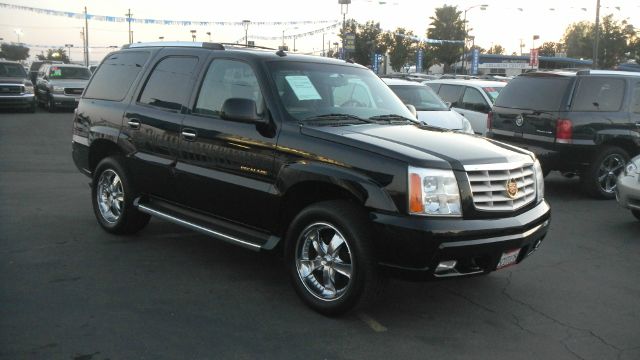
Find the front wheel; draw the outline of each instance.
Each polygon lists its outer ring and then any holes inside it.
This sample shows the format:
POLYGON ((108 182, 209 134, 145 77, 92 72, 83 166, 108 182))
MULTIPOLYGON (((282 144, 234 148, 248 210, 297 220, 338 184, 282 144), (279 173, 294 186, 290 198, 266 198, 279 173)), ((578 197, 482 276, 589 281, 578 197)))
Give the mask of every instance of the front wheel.
POLYGON ((378 286, 378 276, 373 251, 370 227, 363 209, 346 201, 329 201, 311 205, 299 213, 289 228, 286 239, 286 260, 292 282, 297 293, 308 306, 325 315, 337 315, 345 313, 372 300, 378 286))
POLYGON ((596 198, 605 199, 611 199, 615 198, 615 190, 617 177, 621 173, 629 159, 628 153, 622 148, 615 146, 607 146, 601 150, 599 154, 595 157, 587 170, 582 176, 581 180, 587 193, 596 198))
POLYGON ((132 234, 144 228, 150 219, 150 215, 139 212, 133 204, 133 200, 137 194, 125 170, 117 157, 107 157, 100 162, 96 168, 92 183, 92 196, 94 213, 100 225, 108 232, 118 234, 132 234))

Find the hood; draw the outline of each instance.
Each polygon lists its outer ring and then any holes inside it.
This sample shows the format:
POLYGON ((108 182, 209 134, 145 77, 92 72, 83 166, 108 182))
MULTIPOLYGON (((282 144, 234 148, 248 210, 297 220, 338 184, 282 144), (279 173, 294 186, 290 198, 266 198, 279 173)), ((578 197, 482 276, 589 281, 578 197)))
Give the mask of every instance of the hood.
POLYGON ((304 126, 300 129, 303 134, 363 149, 403 161, 415 166, 449 169, 464 171, 464 165, 518 162, 531 162, 532 158, 528 152, 479 136, 447 131, 435 131, 413 125, 387 125, 367 124, 335 127, 329 126, 304 126))
POLYGON ((417 111, 417 120, 425 122, 429 125, 442 128, 455 130, 459 130, 463 129, 463 123, 464 119, 461 115, 456 112, 452 110, 445 110, 441 111, 417 111))
POLYGON ((74 88, 85 88, 89 80, 79 79, 51 79, 47 82, 52 86, 56 86, 74 88))
POLYGON ((27 78, 15 77, 0 77, 0 84, 18 84, 31 83, 27 78))

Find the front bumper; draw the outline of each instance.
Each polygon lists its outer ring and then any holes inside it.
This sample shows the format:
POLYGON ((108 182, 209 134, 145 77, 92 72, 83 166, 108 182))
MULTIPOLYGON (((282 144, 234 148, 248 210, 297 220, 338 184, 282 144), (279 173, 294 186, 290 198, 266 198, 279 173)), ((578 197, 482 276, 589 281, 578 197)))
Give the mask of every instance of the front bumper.
POLYGON ((50 94, 56 107, 64 107, 73 108, 77 107, 81 95, 54 94, 50 94))
POLYGON ((616 198, 619 205, 627 209, 640 211, 640 175, 628 175, 626 176, 622 174, 617 178, 617 185, 615 189, 616 193, 616 198))
POLYGON ((34 94, 17 94, 13 95, 4 95, 0 96, 0 107, 30 107, 35 106, 35 98, 34 94))
POLYGON ((441 263, 455 261, 455 267, 448 269, 447 274, 467 275, 495 270, 502 255, 510 250, 521 249, 515 263, 521 262, 539 246, 546 235, 550 222, 550 208, 545 200, 531 209, 517 216, 505 218, 476 220, 454 219, 440 219, 373 213, 372 217, 376 239, 377 254, 381 265, 402 270, 411 270, 438 275, 436 270, 441 263))

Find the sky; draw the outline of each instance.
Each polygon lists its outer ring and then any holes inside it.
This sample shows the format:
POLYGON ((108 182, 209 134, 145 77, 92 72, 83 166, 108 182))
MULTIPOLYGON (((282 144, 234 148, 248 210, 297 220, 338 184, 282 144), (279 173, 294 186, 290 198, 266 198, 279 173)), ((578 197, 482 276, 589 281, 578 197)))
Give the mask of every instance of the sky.
MULTIPOLYGON (((477 45, 486 48, 498 43, 506 49, 508 54, 519 52, 522 39, 525 54, 533 45, 532 35, 541 36, 534 44, 539 45, 546 41, 559 41, 568 25, 581 20, 595 21, 596 0, 452 0, 446 1, 418 0, 352 0, 345 18, 364 22, 371 20, 379 22, 382 28, 389 31, 401 26, 424 38, 435 8, 445 5, 456 5, 461 10, 469 9, 466 14, 468 25, 477 45), (477 5, 488 5, 484 11, 477 5)), ((89 15, 124 16, 130 8, 134 18, 169 20, 238 22, 246 19, 254 22, 339 21, 343 18, 338 0, 286 0, 254 1, 244 0, 222 1, 205 1, 183 0, 171 2, 166 1, 128 0, 0 0, 0 4, 11 4, 44 9, 82 13, 86 5, 89 15)), ((30 45, 32 57, 48 48, 73 44, 70 57, 75 62, 83 59, 81 33, 85 20, 41 14, 29 11, 0 8, 0 37, 6 42, 21 42, 30 45)), ((157 41, 162 36, 164 40, 192 41, 191 30, 196 30, 196 41, 209 41, 207 32, 211 32, 212 42, 237 42, 244 37, 244 27, 231 25, 197 26, 134 24, 132 26, 135 41, 157 41)), ((128 42, 127 24, 92 20, 88 23, 92 63, 97 63, 110 51, 128 42)), ((281 45, 283 30, 286 35, 300 34, 323 28, 330 24, 264 25, 250 24, 248 30, 249 40, 255 40, 257 45, 276 47, 281 45), (251 36, 273 37, 272 40, 256 39, 251 36)), ((612 13, 616 19, 627 21, 640 30, 640 0, 601 0, 601 16, 612 13)), ((328 29, 322 33, 296 38, 296 48, 299 52, 319 54, 325 48, 338 41, 337 29, 328 29)), ((285 39, 289 48, 293 49, 293 39, 285 39)))

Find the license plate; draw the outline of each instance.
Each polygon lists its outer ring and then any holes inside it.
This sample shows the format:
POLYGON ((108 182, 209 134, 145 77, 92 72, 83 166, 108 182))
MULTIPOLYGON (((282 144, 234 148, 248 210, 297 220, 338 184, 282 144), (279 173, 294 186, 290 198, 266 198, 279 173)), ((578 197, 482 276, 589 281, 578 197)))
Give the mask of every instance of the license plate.
POLYGON ((501 269, 509 266, 515 264, 521 249, 513 249, 515 250, 510 250, 503 253, 498 264, 496 269, 501 269))

